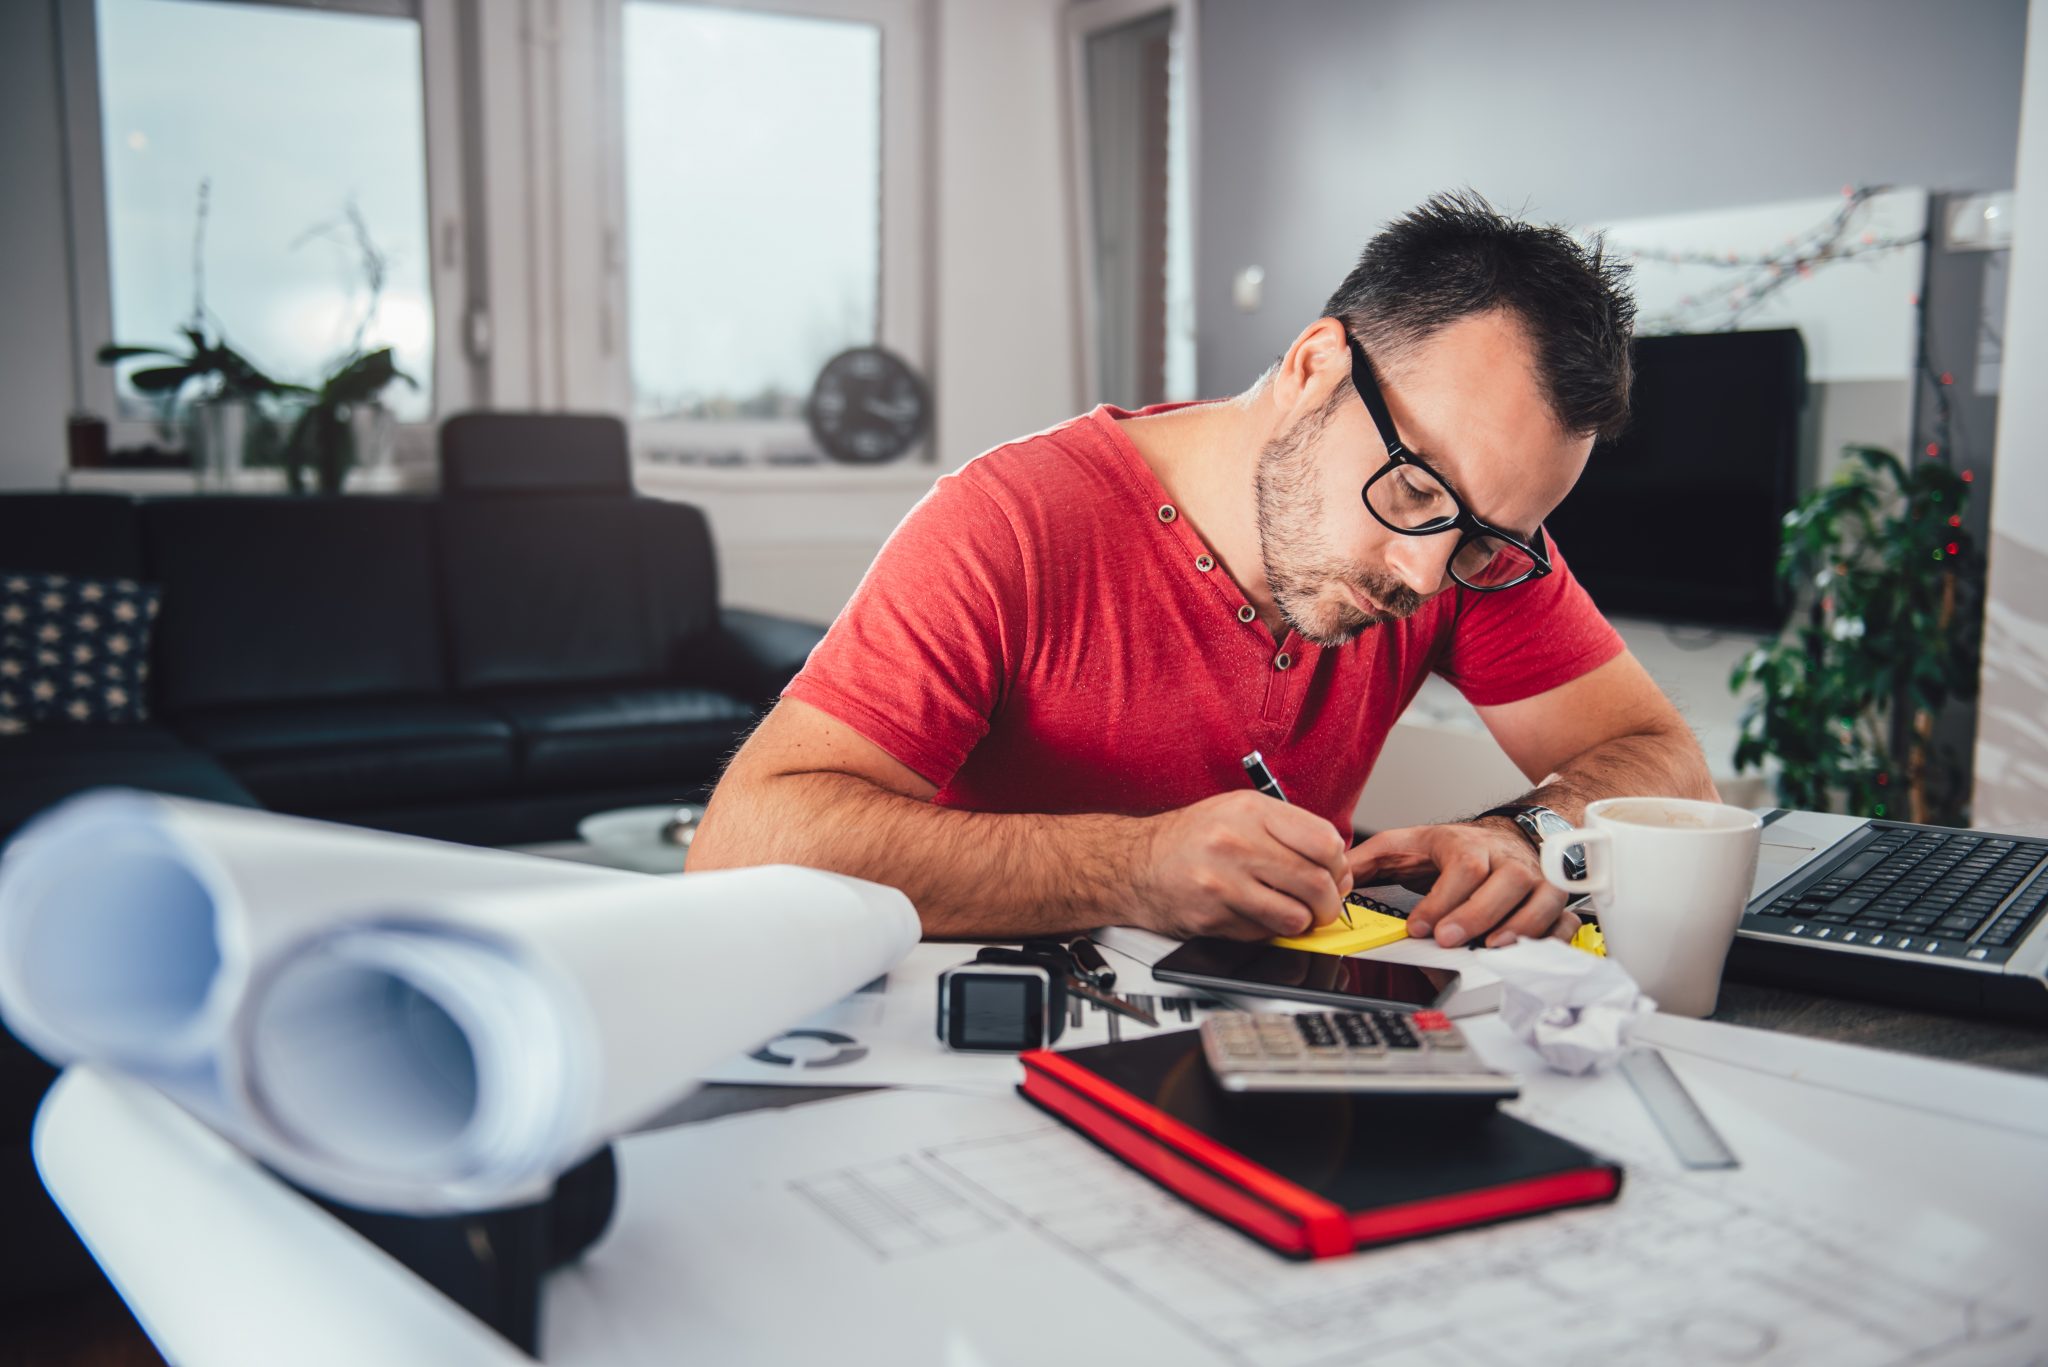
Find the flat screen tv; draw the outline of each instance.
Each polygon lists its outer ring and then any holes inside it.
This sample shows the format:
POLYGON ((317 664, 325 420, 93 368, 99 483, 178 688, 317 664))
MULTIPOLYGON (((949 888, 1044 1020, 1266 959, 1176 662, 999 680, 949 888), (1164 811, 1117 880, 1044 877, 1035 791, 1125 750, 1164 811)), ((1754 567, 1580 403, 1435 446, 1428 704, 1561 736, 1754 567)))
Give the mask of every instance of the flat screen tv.
POLYGON ((1783 609, 1775 577, 1781 519, 1795 501, 1806 386, 1805 350, 1797 329, 1637 338, 1630 421, 1622 437, 1598 444, 1578 485, 1546 523, 1577 575, 1604 613, 1767 632, 1781 626, 1783 609))

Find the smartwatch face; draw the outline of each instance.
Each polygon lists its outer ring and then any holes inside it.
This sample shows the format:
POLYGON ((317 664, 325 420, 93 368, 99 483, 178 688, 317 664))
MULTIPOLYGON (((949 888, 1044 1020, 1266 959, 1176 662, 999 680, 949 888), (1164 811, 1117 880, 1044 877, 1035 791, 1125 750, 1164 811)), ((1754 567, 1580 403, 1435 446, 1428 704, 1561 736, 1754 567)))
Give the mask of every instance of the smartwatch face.
POLYGON ((945 1039, 951 1048, 967 1051, 1016 1052, 1041 1047, 1047 1043, 1046 1024, 1047 975, 1033 968, 990 968, 955 970, 947 976, 945 1039))

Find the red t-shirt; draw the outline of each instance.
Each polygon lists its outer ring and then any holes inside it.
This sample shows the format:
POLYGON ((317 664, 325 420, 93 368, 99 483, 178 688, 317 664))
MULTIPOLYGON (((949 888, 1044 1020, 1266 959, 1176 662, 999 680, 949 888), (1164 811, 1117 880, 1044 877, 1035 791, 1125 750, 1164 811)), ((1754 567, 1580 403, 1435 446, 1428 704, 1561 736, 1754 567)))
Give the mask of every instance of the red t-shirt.
POLYGON ((1323 649, 1292 633, 1277 643, 1229 576, 1184 518, 1161 516, 1171 499, 1115 420, 1136 415, 1108 406, 985 454, 938 482, 893 533, 848 604, 785 693, 840 719, 936 786, 939 805, 996 812, 1155 814, 1249 785, 1240 758, 1258 748, 1292 801, 1325 817, 1348 839, 1351 813, 1390 728, 1433 669, 1478 705, 1506 704, 1575 679, 1620 653, 1624 645, 1553 550, 1554 573, 1497 595, 1445 591, 1405 621, 1372 627, 1346 646, 1323 649))

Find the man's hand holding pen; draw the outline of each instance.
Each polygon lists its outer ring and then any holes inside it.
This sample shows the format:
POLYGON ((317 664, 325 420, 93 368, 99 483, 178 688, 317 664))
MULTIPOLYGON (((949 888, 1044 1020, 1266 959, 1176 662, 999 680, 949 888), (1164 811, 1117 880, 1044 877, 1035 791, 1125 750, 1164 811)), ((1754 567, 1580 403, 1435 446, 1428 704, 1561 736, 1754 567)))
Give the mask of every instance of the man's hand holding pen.
POLYGON ((1495 947, 1546 934, 1569 940, 1580 927, 1580 918, 1565 909, 1566 895, 1546 883, 1532 848, 1512 825, 1492 817, 1455 825, 1420 826, 1379 833, 1349 850, 1331 824, 1289 803, 1280 782, 1255 749, 1242 762, 1254 789, 1221 795, 1151 819, 1139 893, 1149 928, 1177 937, 1210 936, 1244 940, 1297 935, 1347 916, 1343 900, 1354 888, 1397 881, 1427 895, 1407 916, 1410 936, 1433 936, 1439 944, 1495 947))
POLYGON ((1247 940, 1299 934, 1342 917, 1343 899, 1354 885, 1344 840, 1329 822, 1307 810, 1249 789, 1222 794, 1146 820, 1147 844, 1139 861, 1138 900, 1146 927, 1177 938, 1208 936, 1247 940))

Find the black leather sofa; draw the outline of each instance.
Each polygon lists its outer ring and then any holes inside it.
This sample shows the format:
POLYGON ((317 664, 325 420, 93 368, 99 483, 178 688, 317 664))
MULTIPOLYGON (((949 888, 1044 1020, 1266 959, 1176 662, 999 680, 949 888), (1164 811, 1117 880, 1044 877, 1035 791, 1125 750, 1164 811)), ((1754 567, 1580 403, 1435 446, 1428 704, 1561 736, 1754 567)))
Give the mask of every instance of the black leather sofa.
MULTIPOLYGON (((0 840, 48 804, 93 786, 119 784, 472 843, 509 844, 571 837, 579 817, 612 806, 701 798, 729 753, 818 641, 820 627, 718 606, 711 534, 697 508, 633 496, 619 434, 616 460, 558 468, 541 448, 521 456, 533 424, 480 415, 449 422, 443 495, 423 498, 218 496, 150 499, 78 494, 0 494, 0 570, 132 577, 161 586, 164 599, 151 649, 151 721, 123 727, 58 727, 0 738, 0 840)), ((0 1031, 0 1303, 77 1283, 89 1266, 36 1180, 28 1152, 29 1125, 51 1070, 0 1031)), ((549 419, 564 436, 607 419, 549 419)))

